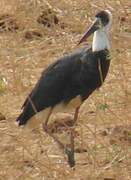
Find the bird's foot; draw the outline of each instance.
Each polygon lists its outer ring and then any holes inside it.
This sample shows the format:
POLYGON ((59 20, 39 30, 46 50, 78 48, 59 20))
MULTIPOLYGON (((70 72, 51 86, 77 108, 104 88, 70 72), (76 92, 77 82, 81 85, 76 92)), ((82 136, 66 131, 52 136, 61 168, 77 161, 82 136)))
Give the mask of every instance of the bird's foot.
POLYGON ((56 137, 53 133, 52 134, 48 128, 49 127, 43 124, 43 130, 47 133, 53 138, 55 142, 57 142, 60 148, 64 150, 65 154, 67 155, 68 161, 70 167, 74 167, 75 165, 74 150, 74 137, 73 128, 70 133, 71 133, 70 139, 71 137, 71 142, 70 147, 65 146, 57 137, 57 135, 56 137))
POLYGON ((64 151, 65 151, 65 155, 66 153, 68 158, 68 162, 70 166, 70 167, 74 167, 75 165, 74 151, 75 150, 69 149, 71 148, 66 147, 64 151))

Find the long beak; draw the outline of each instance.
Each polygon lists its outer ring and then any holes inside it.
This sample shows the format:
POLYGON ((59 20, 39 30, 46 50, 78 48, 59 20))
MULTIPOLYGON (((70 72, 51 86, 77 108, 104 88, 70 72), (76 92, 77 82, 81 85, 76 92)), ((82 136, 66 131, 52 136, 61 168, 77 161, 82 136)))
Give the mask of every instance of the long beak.
POLYGON ((80 40, 77 45, 81 44, 83 42, 93 33, 97 30, 98 30, 100 26, 100 22, 99 19, 96 19, 92 25, 90 25, 92 26, 88 28, 88 29, 84 34, 80 40))

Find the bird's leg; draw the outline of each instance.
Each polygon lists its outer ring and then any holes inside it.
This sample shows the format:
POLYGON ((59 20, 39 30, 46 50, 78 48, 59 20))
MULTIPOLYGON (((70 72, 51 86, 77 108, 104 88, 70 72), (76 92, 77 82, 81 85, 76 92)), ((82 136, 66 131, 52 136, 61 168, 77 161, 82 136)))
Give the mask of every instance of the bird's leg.
POLYGON ((53 110, 53 108, 51 108, 47 117, 44 124, 45 124, 46 128, 48 123, 48 122, 53 110))
POLYGON ((43 130, 50 136, 55 140, 53 141, 56 141, 60 147, 60 148, 64 149, 65 147, 63 143, 59 140, 58 139, 57 137, 53 135, 53 134, 48 128, 48 122, 53 110, 54 109, 51 109, 44 123, 43 124, 43 130))
MULTIPOLYGON (((65 150, 66 155, 67 153, 68 158, 68 162, 70 166, 70 167, 74 167, 75 165, 74 150, 74 128, 69 129, 71 130, 70 133, 70 140, 71 144, 70 149, 66 147, 65 150)), ((73 124, 74 126, 78 118, 78 114, 79 112, 80 106, 76 108, 73 121, 73 124)))
MULTIPOLYGON (((49 136, 50 136, 55 140, 53 141, 57 142, 60 147, 60 148, 64 150, 68 157, 68 162, 70 166, 70 167, 74 167, 75 166, 74 151, 74 128, 71 128, 70 131, 70 140, 71 144, 70 148, 65 145, 54 135, 53 134, 48 128, 47 123, 48 125, 48 121, 52 112, 52 109, 51 109, 45 122, 43 125, 43 128, 45 132, 49 134, 49 136)), ((78 118, 79 108, 81 107, 77 107, 75 111, 74 117, 73 120, 73 124, 75 124, 78 118)))
POLYGON ((52 112, 52 108, 51 108, 47 117, 44 123, 43 124, 43 130, 48 133, 48 126, 47 125, 52 112))
POLYGON ((76 108, 73 121, 73 125, 75 125, 78 118, 78 117, 80 106, 76 108))
POLYGON ((70 134, 70 140, 71 144, 69 149, 69 147, 65 147, 65 153, 66 153, 68 158, 68 162, 70 166, 70 167, 74 167, 75 165, 74 151, 74 133, 71 129, 70 134))

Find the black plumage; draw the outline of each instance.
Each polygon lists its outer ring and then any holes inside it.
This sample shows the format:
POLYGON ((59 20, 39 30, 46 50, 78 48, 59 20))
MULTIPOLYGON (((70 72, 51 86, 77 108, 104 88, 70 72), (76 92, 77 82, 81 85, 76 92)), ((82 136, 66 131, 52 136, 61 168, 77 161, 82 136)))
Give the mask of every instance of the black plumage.
POLYGON ((97 88, 101 86, 106 77, 109 67, 110 63, 109 56, 109 51, 106 49, 96 52, 92 52, 92 48, 82 48, 70 54, 59 59, 48 67, 42 74, 39 80, 34 88, 30 94, 27 98, 23 106, 23 111, 17 119, 20 126, 26 124, 29 119, 38 112, 42 111, 48 107, 54 107, 58 104, 62 102, 66 105, 74 98, 79 95, 83 101, 97 88))

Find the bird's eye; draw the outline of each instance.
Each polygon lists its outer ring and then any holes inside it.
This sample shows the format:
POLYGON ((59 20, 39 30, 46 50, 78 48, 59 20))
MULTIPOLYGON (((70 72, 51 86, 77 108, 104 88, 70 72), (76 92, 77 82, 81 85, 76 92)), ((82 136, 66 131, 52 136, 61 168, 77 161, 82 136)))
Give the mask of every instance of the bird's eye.
POLYGON ((98 29, 102 28, 103 26, 101 18, 97 17, 95 21, 97 22, 96 27, 97 25, 98 29))

